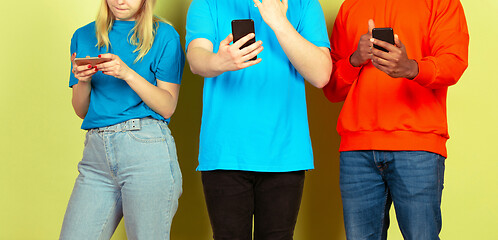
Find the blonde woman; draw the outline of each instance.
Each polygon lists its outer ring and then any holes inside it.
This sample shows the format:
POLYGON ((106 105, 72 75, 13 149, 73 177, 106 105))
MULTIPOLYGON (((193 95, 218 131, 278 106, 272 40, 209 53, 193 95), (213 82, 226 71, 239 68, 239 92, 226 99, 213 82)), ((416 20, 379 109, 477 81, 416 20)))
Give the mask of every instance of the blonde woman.
POLYGON ((87 130, 83 157, 78 166, 79 173, 65 214, 60 239, 110 239, 121 218, 124 218, 127 235, 129 239, 168 239, 172 220, 177 208, 182 189, 182 179, 173 138, 168 127, 169 120, 176 107, 184 63, 184 55, 177 32, 169 25, 152 15, 156 0, 103 0, 96 21, 77 30, 72 37, 71 46, 72 73, 70 77, 69 85, 73 90, 72 104, 76 113, 83 121, 81 128, 87 130), (75 59, 87 56, 101 58, 104 63, 94 64, 77 64, 75 59))

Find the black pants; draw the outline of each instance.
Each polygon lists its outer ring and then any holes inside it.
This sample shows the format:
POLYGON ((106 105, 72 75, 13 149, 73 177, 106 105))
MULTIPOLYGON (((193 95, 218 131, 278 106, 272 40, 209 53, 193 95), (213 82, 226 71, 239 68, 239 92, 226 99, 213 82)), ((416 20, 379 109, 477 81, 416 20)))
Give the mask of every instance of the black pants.
POLYGON ((303 191, 305 175, 305 171, 275 173, 238 171, 219 170, 215 171, 202 171, 202 180, 206 202, 215 240, 252 240, 252 224, 254 215, 254 240, 292 240, 303 191))

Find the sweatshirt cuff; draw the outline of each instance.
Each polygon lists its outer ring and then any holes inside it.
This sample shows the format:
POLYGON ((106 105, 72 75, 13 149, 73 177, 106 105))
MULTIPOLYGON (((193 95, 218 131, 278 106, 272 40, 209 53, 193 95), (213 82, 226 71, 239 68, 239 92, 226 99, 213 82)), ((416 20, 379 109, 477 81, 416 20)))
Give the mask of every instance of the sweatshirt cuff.
POLYGON ((339 65, 337 69, 340 69, 339 74, 344 80, 351 84, 352 83, 357 79, 360 72, 363 66, 357 67, 352 66, 349 60, 349 58, 345 58, 338 62, 337 65, 339 65))
POLYGON ((436 74, 436 68, 433 62, 431 61, 419 59, 420 60, 416 60, 418 64, 419 71, 418 75, 412 80, 418 83, 422 86, 427 86, 434 82, 436 74))

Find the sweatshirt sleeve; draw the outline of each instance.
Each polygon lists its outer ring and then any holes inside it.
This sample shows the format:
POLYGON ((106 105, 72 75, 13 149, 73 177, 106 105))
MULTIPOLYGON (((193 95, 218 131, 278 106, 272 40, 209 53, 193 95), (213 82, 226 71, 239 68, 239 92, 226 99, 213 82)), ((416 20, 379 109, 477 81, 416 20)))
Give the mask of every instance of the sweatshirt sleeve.
POLYGON ((333 31, 330 39, 331 45, 331 55, 333 63, 333 68, 331 78, 328 84, 323 89, 325 96, 332 102, 339 102, 345 100, 352 85, 358 78, 361 68, 362 67, 353 67, 350 62, 349 59, 351 55, 357 48, 357 40, 353 39, 349 33, 348 35, 343 20, 347 17, 347 13, 344 12, 344 4, 340 9, 334 24, 333 31))
POLYGON ((433 19, 429 35, 428 48, 423 50, 428 51, 428 56, 416 60, 419 66, 419 74, 412 80, 427 88, 435 89, 447 87, 456 84, 468 65, 468 56, 469 34, 463 8, 459 0, 441 0, 435 2, 435 7, 432 12, 433 19))

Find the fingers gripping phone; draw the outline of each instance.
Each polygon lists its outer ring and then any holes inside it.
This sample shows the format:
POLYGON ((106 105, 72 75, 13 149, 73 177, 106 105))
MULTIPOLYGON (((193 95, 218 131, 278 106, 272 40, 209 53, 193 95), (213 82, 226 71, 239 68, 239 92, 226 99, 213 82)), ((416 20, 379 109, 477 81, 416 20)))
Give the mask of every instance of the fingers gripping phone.
POLYGON ((112 59, 108 58, 90 57, 88 58, 75 58, 74 60, 76 64, 76 65, 80 66, 85 65, 90 65, 94 66, 101 63, 106 62, 112 59))
MULTIPOLYGON (((233 41, 234 43, 243 37, 250 33, 255 33, 254 26, 254 21, 251 19, 241 19, 237 20, 234 20, 231 22, 232 28, 233 41)), ((242 49, 256 42, 255 37, 254 37, 241 46, 240 49, 242 49)), ((249 59, 252 60, 256 60, 257 56, 253 57, 255 58, 249 59)))
MULTIPOLYGON (((372 37, 376 39, 384 41, 394 45, 395 44, 394 39, 393 29, 391 28, 373 28, 372 31, 372 37)), ((374 48, 381 50, 385 52, 388 52, 388 50, 384 48, 377 45, 374 45, 374 48)))

